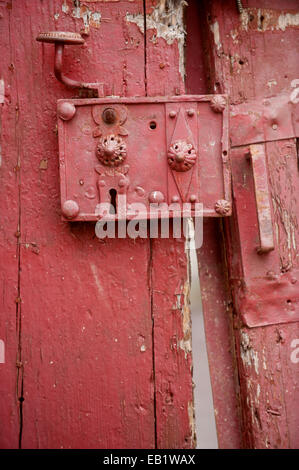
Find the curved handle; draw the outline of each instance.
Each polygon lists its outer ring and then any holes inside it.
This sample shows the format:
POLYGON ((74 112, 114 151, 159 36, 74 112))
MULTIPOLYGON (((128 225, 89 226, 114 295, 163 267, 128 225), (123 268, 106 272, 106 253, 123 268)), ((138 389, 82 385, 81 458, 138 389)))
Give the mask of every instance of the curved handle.
POLYGON ((267 253, 270 251, 274 250, 274 239, 272 221, 270 199, 266 157, 264 144, 255 144, 250 146, 250 152, 248 156, 251 161, 253 173, 254 185, 259 231, 260 245, 257 250, 259 254, 267 253))
POLYGON ((97 90, 99 96, 102 95, 102 88, 101 84, 97 83, 86 83, 74 80, 64 75, 62 71, 63 65, 63 59, 64 45, 82 45, 85 41, 79 33, 69 32, 55 31, 53 32, 45 32, 41 33, 37 36, 36 40, 40 42, 51 43, 55 43, 55 56, 54 69, 55 77, 62 83, 66 86, 70 88, 83 88, 88 89, 97 90))

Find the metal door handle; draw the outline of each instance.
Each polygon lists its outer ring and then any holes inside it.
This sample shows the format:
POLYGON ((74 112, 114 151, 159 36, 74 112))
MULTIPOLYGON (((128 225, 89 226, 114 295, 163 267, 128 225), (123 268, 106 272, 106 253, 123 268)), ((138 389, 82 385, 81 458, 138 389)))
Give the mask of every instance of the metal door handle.
POLYGON ((36 40, 40 42, 53 43, 55 44, 55 54, 54 69, 55 77, 66 86, 70 88, 83 88, 88 89, 97 90, 99 95, 101 95, 101 91, 102 84, 96 83, 86 83, 75 80, 68 77, 64 75, 62 71, 63 65, 63 54, 65 45, 82 45, 85 41, 79 33, 69 32, 53 31, 55 32, 45 32, 41 33, 37 36, 36 40))
POLYGON ((257 212, 260 245, 257 249, 258 253, 261 254, 274 250, 274 238, 272 220, 270 201, 269 188, 266 157, 264 144, 255 144, 250 146, 250 150, 248 157, 252 164, 255 196, 257 212))

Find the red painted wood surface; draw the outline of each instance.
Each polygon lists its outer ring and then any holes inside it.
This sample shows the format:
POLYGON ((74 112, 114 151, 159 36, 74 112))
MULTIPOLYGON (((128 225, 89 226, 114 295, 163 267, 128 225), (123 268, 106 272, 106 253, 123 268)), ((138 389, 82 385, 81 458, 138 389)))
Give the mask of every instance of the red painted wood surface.
MULTIPOLYGON (((157 448, 192 448, 195 444, 195 422, 193 405, 192 370, 191 335, 191 324, 189 302, 189 271, 184 239, 161 239, 151 239, 152 267, 151 271, 152 287, 152 298, 154 333, 153 337, 155 360, 156 421, 157 443, 157 448)), ((155 30, 151 26, 155 25, 155 20, 159 11, 159 5, 164 3, 157 0, 148 0, 146 4, 146 69, 147 91, 148 96, 163 95, 173 95, 185 92, 182 74, 180 68, 182 58, 179 54, 177 40, 169 40, 166 36, 159 38, 159 29, 165 30, 165 25, 176 23, 180 33, 183 26, 182 10, 175 9, 169 13, 163 12, 155 30)))
MULTIPOLYGON (((197 253, 198 259, 200 283, 204 318, 206 340, 212 389, 218 442, 219 448, 240 448, 241 444, 240 423, 240 406, 238 398, 237 373, 233 333, 232 300, 228 287, 227 270, 223 245, 224 234, 221 221, 205 218, 203 226, 203 245, 197 253)), ((208 71, 205 67, 205 54, 203 29, 206 17, 203 11, 203 6, 198 2, 190 2, 186 12, 186 88, 188 93, 203 93, 214 92, 208 88, 208 71)), ((201 358, 193 357, 194 363, 201 358)), ((201 425, 199 416, 197 425, 201 425)))
MULTIPOLYGON (((19 281, 19 253, 20 249, 19 236, 19 223, 20 172, 18 171, 20 162, 20 146, 21 132, 19 122, 19 115, 17 93, 17 83, 12 64, 15 60, 15 54, 12 50, 7 58, 6 70, 2 69, 1 76, 0 125, 1 157, 0 179, 2 190, 0 200, 0 237, 1 293, 0 310, 1 314, 0 327, 0 339, 4 341, 5 349, 5 363, 0 363, 0 412, 1 420, 5 425, 5 432, 1 431, 1 447, 18 447, 19 441, 19 403, 17 398, 21 392, 18 379, 21 370, 15 366, 20 357, 18 344, 19 342, 20 324, 19 281), (9 159, 4 157, 9 154, 9 159)), ((0 48, 2 57, 6 55, 10 47, 9 21, 2 21, 0 48)), ((0 4, 0 14, 8 19, 10 13, 5 4, 0 4)))
MULTIPOLYGON (((268 260, 257 255, 258 230, 257 223, 253 221, 254 197, 251 193, 246 203, 246 213, 237 210, 228 225, 226 235, 226 244, 231 286, 239 285, 240 291, 233 289, 235 310, 234 331, 240 388, 242 419, 243 446, 257 448, 298 448, 299 428, 296 404, 298 400, 298 364, 294 359, 295 342, 299 334, 298 323, 279 323, 281 309, 277 307, 278 294, 267 285, 268 260), (250 329, 242 323, 240 300, 242 283, 254 282, 253 274, 256 278, 255 285, 261 284, 261 297, 268 296, 268 308, 272 309, 276 325, 272 325, 250 329)), ((252 0, 246 3, 244 13, 240 16, 236 9, 236 2, 205 2, 206 34, 206 44, 212 46, 207 61, 210 67, 210 85, 219 91, 229 93, 232 105, 275 96, 281 93, 292 93, 292 81, 298 77, 298 62, 296 58, 296 47, 298 35, 298 24, 292 20, 298 13, 298 3, 294 1, 283 2, 278 0, 261 4, 252 0)), ((296 278, 298 258, 297 238, 298 234, 297 220, 299 208, 292 189, 299 183, 297 169, 291 170, 295 157, 294 141, 270 142, 273 135, 265 145, 268 162, 268 170, 276 239, 275 253, 268 255, 273 263, 274 274, 288 272, 296 278)), ((236 178, 237 172, 243 179, 243 186, 253 188, 248 172, 239 173, 243 164, 244 148, 232 151, 234 198, 238 198, 237 184, 241 184, 241 180, 236 178)), ((251 306, 258 316, 259 306, 251 306)))
MULTIPOLYGON (((3 166, 1 170, 5 191, 1 203, 1 262, 6 266, 2 275, 2 294, 0 333, 7 345, 5 365, 0 364, 2 401, 0 406, 1 420, 8 424, 0 436, 1 447, 46 448, 171 448, 192 447, 194 426, 192 396, 191 352, 183 342, 189 339, 188 293, 187 266, 183 241, 118 239, 101 242, 95 237, 93 224, 79 223, 70 225, 60 219, 56 103, 57 99, 77 95, 55 80, 53 73, 53 47, 36 43, 35 38, 40 31, 63 30, 89 32, 85 46, 66 47, 66 73, 80 80, 103 82, 105 95, 140 96, 183 91, 176 40, 169 44, 162 38, 155 44, 149 40, 154 28, 145 37, 142 31, 144 20, 143 1, 94 2, 76 7, 70 0, 58 0, 48 3, 34 1, 1 3, 5 41, 3 45, 3 76, 7 95, 2 122, 3 166), (157 61, 158 57, 166 64, 167 74, 157 61), (162 76, 155 75, 158 66, 162 76), (19 229, 20 237, 14 237, 19 229)), ((148 4, 149 17, 155 5, 148 4)))

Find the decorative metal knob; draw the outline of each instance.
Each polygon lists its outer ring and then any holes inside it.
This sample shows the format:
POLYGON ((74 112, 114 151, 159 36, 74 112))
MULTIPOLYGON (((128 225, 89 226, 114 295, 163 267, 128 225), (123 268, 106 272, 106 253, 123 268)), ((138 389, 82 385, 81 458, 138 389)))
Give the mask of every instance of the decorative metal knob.
POLYGON ((68 87, 73 88, 78 88, 96 90, 98 94, 102 93, 102 89, 101 84, 97 83, 87 83, 75 80, 64 75, 62 71, 63 67, 63 63, 64 45, 82 45, 85 41, 79 33, 71 32, 53 31, 55 32, 42 32, 37 36, 36 40, 40 42, 51 43, 55 43, 55 54, 54 69, 55 77, 62 83, 68 87))
POLYGON ((213 111, 218 113, 223 112, 227 103, 227 102, 224 96, 222 95, 214 95, 211 100, 210 104, 213 111))
POLYGON ((196 152, 192 144, 187 142, 183 140, 178 140, 173 143, 170 147, 168 153, 168 163, 171 169, 180 172, 184 172, 190 170, 195 163, 197 157, 196 152))
POLYGON ((79 33, 71 32, 67 32, 56 31, 52 32, 43 32, 38 35, 36 39, 36 40, 40 42, 53 43, 59 43, 67 45, 73 45, 82 44, 85 42, 81 35, 79 33))
POLYGON ((215 211, 219 214, 223 216, 227 215, 231 210, 231 204, 229 201, 222 199, 215 202, 215 211))
POLYGON ((97 146, 96 153, 97 157, 101 163, 107 166, 113 166, 113 167, 121 165, 125 161, 127 154, 126 144, 121 137, 112 134, 107 136, 103 136, 99 141, 97 146))

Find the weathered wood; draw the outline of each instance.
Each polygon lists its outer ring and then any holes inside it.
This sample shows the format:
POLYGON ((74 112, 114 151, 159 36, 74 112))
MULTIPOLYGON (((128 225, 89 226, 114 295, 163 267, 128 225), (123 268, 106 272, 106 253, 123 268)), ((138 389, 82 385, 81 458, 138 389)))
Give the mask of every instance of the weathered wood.
MULTIPOLYGON (((228 289, 225 259, 223 251, 223 235, 222 222, 218 220, 205 218, 203 225, 203 246, 197 251, 206 340, 215 414, 215 418, 219 448, 239 448, 241 444, 240 421, 240 415, 237 391, 237 376, 232 329, 233 322, 232 318, 231 297, 228 289)), ((212 90, 208 90, 208 79, 204 64, 205 60, 204 37, 203 29, 205 24, 205 17, 202 4, 198 2, 189 2, 186 14, 186 28, 187 32, 186 45, 186 88, 188 93, 198 93, 205 94, 212 90)), ((201 360, 193 356, 193 362, 201 360)))
POLYGON ((179 347, 174 351, 173 338, 188 342, 190 333, 188 301, 187 261, 184 249, 184 241, 158 240, 153 244, 148 240, 115 239, 102 242, 96 238, 93 224, 81 223, 67 224, 60 219, 56 102, 58 98, 79 96, 56 81, 52 72, 54 52, 52 46, 38 44, 34 38, 42 31, 61 30, 87 33, 85 46, 67 46, 65 56, 65 73, 79 80, 103 83, 104 95, 141 96, 147 94, 172 94, 182 90, 182 76, 179 72, 179 55, 176 41, 166 46, 164 37, 152 48, 141 30, 144 20, 143 1, 73 3, 69 0, 47 2, 27 1, 10 3, 3 13, 6 19, 9 42, 3 55, 5 72, 13 76, 5 82, 13 88, 12 102, 7 104, 9 116, 5 130, 5 196, 2 209, 6 213, 1 246, 6 266, 0 336, 5 324, 8 347, 3 389, 5 400, 0 409, 8 430, 3 439, 3 447, 19 446, 26 448, 116 448, 192 447, 194 429, 192 395, 191 351, 179 347), (168 74, 154 78, 157 51, 166 60, 169 54, 168 74), (173 275, 170 282, 168 269, 161 269, 161 263, 170 265, 173 275), (18 227, 20 222, 19 252, 16 238, 12 238, 18 227), (17 297, 17 337, 15 331, 15 301, 17 297), (157 293, 163 284, 164 297, 157 293), (179 296, 182 304, 174 311, 179 296), (21 405, 18 423, 18 398, 21 405))
POLYGON ((232 301, 229 293, 225 259, 223 251, 223 230, 221 221, 217 219, 204 220, 203 245, 198 252, 198 261, 205 330, 207 349, 211 380, 218 441, 219 448, 224 449, 240 448, 241 444, 240 421, 240 408, 237 385, 238 381, 236 366, 235 349, 233 334, 232 301))
MULTIPOLYGON (((157 448, 192 448, 195 444, 195 421, 193 404, 191 326, 189 293, 190 288, 188 255, 185 251, 185 241, 183 236, 181 239, 152 239, 151 244, 152 261, 151 266, 153 320, 154 330, 153 338, 154 344, 155 383, 156 399, 156 424, 157 448)), ((169 96, 184 93, 184 48, 183 2, 150 0, 146 2, 146 66, 147 92, 148 96, 163 95, 169 96)))
MULTIPOLYGON (((78 224, 73 226, 60 220, 56 124, 56 99, 74 94, 52 79, 53 47, 36 43, 35 38, 41 30, 80 30, 84 21, 79 18, 85 7, 74 9, 72 2, 57 1, 46 4, 39 2, 14 2, 11 12, 11 31, 19 31, 12 36, 15 53, 15 73, 18 77, 20 125, 22 129, 21 243, 22 360, 23 364, 23 425, 22 446, 46 448, 115 447, 155 447, 154 416, 154 397, 152 379, 152 325, 148 276, 149 242, 144 240, 116 239, 102 243, 95 237, 93 224, 78 224), (23 39, 22 43, 17 41, 20 34, 23 39), (24 62, 26 56, 32 58, 24 62)), ((140 2, 121 2, 115 9, 110 4, 90 5, 91 9, 100 10, 102 19, 100 27, 92 26, 85 46, 81 48, 69 47, 66 56, 69 72, 80 78, 104 81, 115 94, 144 94, 144 60, 143 37, 137 27, 126 20, 127 12, 142 14, 144 5, 140 2)))
MULTIPOLYGON (((232 151, 233 172, 243 178, 237 182, 249 192, 244 212, 235 212, 227 232, 227 249, 231 283, 233 287, 236 318, 235 323, 235 337, 240 385, 240 393, 242 414, 243 442, 244 447, 263 448, 298 448, 299 428, 295 404, 299 391, 296 364, 291 359, 295 339, 299 337, 298 323, 259 327, 251 329, 241 324, 240 295, 242 291, 242 283, 265 284, 265 291, 271 296, 271 290, 266 284, 272 277, 297 267, 297 228, 298 206, 294 193, 298 178, 294 165, 295 158, 294 143, 290 141, 266 143, 273 220, 276 236, 276 249, 264 259, 257 254, 258 230, 254 213, 255 207, 252 178, 244 166, 244 148, 232 151), (273 264, 273 268, 267 272, 264 267, 273 264)), ((297 2, 276 0, 271 3, 271 8, 258 9, 249 1, 242 15, 238 14, 235 2, 206 2, 207 38, 212 47, 209 57, 211 84, 214 89, 229 93, 232 105, 254 99, 266 98, 282 92, 292 92, 292 81, 297 78, 298 68, 293 53, 296 47, 298 21, 296 16, 297 2)), ((273 292, 273 317, 279 319, 280 312, 276 311, 273 292)))
POLYGON ((2 66, 0 81, 0 180, 1 184, 0 207, 0 259, 1 271, 0 332, 0 338, 4 343, 4 363, 0 363, 0 412, 2 427, 0 434, 0 448, 17 448, 19 444, 19 413, 21 404, 18 400, 21 396, 20 381, 22 370, 20 362, 20 313, 21 305, 19 301, 20 247, 19 231, 20 219, 20 186, 21 180, 19 168, 22 148, 21 144, 23 131, 20 123, 18 81, 14 72, 15 64, 15 49, 12 45, 9 25, 11 12, 4 3, 0 6, 1 22, 1 39, 0 46, 1 56, 6 58, 5 66, 2 66))

